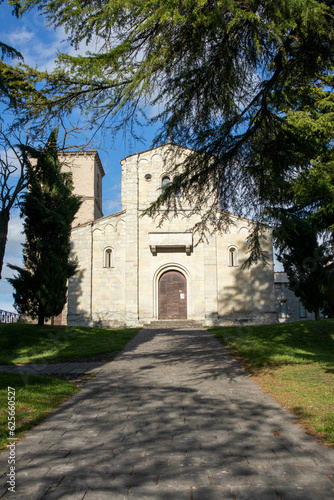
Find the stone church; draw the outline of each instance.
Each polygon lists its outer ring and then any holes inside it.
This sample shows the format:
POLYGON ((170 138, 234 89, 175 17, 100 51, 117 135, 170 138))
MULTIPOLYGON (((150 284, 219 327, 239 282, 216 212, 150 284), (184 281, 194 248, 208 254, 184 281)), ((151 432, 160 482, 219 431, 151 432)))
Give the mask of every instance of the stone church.
POLYGON ((159 227, 160 218, 154 219, 142 214, 172 179, 175 165, 181 165, 191 150, 171 144, 166 144, 143 152, 127 156, 121 163, 122 167, 121 211, 107 216, 102 215, 102 181, 104 170, 97 152, 91 151, 66 153, 62 158, 63 169, 72 171, 75 193, 80 195, 83 201, 72 230, 72 253, 78 258, 79 269, 75 276, 69 280, 68 303, 62 315, 62 322, 74 325, 96 325, 108 327, 139 326, 161 320, 193 320, 205 325, 226 325, 276 322, 274 290, 273 251, 271 232, 269 227, 263 245, 270 257, 270 264, 263 268, 260 264, 247 269, 240 268, 247 256, 247 241, 251 220, 232 215, 234 222, 227 232, 208 235, 207 240, 197 244, 192 229, 201 215, 192 213, 191 208, 182 198, 182 193, 177 193, 180 210, 171 216, 159 227))

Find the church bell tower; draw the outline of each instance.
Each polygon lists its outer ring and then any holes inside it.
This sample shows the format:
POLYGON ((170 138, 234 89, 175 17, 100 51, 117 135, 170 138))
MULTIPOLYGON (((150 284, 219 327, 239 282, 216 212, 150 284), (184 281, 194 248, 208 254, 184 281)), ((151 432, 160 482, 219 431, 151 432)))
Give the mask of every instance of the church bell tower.
POLYGON ((98 219, 103 217, 102 208, 102 179, 105 174, 97 151, 72 151, 59 154, 59 159, 62 164, 62 171, 72 173, 72 178, 74 186, 74 194, 79 195, 82 199, 82 205, 77 213, 73 223, 73 227, 98 219))

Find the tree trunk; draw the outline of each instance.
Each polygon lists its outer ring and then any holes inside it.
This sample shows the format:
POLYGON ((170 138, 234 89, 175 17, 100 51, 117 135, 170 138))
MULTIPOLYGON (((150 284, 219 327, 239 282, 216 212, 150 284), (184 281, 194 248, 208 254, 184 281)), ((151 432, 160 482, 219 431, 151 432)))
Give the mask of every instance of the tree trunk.
POLYGON ((45 318, 45 316, 43 312, 39 312, 38 319, 38 326, 44 326, 45 318))
POLYGON ((315 313, 315 320, 320 320, 320 313, 319 309, 318 309, 314 311, 315 313))
POLYGON ((8 229, 8 225, 10 217, 9 209, 5 209, 0 211, 0 280, 2 277, 2 273, 3 263, 5 252, 7 239, 8 229))

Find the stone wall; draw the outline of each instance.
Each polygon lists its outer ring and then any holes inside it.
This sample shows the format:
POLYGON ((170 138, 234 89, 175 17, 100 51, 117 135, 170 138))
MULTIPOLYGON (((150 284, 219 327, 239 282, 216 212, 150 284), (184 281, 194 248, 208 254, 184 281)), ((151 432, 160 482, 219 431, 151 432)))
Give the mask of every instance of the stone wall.
POLYGON ((59 154, 59 158, 62 164, 62 171, 67 172, 71 172, 74 186, 74 194, 78 195, 82 197, 82 204, 77 213, 72 227, 77 225, 92 221, 103 216, 102 209, 102 179, 105 174, 97 151, 84 151, 76 152, 68 152, 59 154))
MULTIPOLYGON (((131 222, 127 219, 127 234, 135 235, 138 230, 138 278, 136 282, 138 290, 138 321, 142 324, 158 318, 158 279, 165 270, 178 270, 186 276, 188 287, 188 318, 204 322, 206 324, 265 321, 270 322, 275 321, 271 232, 268 232, 268 240, 263 242, 270 256, 269 266, 264 269, 260 265, 248 270, 242 270, 241 266, 245 259, 247 250, 246 239, 249 233, 250 220, 234 217, 234 224, 230 226, 229 232, 224 234, 215 234, 209 237, 207 241, 197 244, 196 239, 189 253, 184 246, 159 246, 152 252, 149 235, 158 232, 179 236, 180 242, 184 239, 181 235, 191 231, 201 216, 192 214, 191 207, 185 203, 182 197, 178 198, 179 210, 175 218, 171 213, 159 228, 162 212, 153 220, 147 216, 142 215, 147 206, 154 201, 161 191, 162 178, 168 174, 172 181, 174 162, 183 162, 190 150, 177 148, 174 156, 170 151, 174 146, 166 145, 161 147, 128 157, 122 162, 123 174, 127 180, 126 185, 122 189, 122 201, 126 205, 127 213, 131 210, 131 222), (233 267, 229 266, 228 256, 231 245, 235 247, 238 259, 233 267)), ((137 294, 133 290, 133 298, 137 294)), ((132 242, 133 248, 137 244, 132 242)))
POLYGON ((249 233, 251 221, 232 216, 234 224, 223 234, 214 233, 200 244, 193 235, 193 227, 199 220, 201 214, 193 214, 190 207, 182 197, 177 197, 179 209, 175 218, 171 213, 160 228, 160 216, 154 220, 142 213, 159 195, 163 177, 168 174, 172 180, 174 162, 182 162, 191 151, 170 144, 130 156, 122 161, 122 212, 96 220, 72 229, 72 252, 78 257, 80 268, 76 276, 69 282, 68 322, 72 324, 94 324, 103 326, 142 325, 158 318, 158 283, 161 275, 168 270, 180 271, 187 279, 187 303, 188 319, 200 321, 206 325, 272 322, 276 320, 274 301, 272 249, 271 233, 268 228, 267 239, 263 243, 270 256, 270 265, 263 269, 260 265, 244 270, 240 267, 247 257, 246 239, 249 233), (112 252, 112 266, 106 267, 106 250, 112 252), (233 247, 233 263, 230 258, 230 251, 233 247))
POLYGON ((105 326, 121 326, 125 324, 125 238, 125 212, 120 213, 100 219, 91 223, 80 226, 72 230, 72 254, 78 258, 79 268, 75 276, 69 280, 68 323, 105 326), (111 265, 107 267, 106 254, 107 250, 111 251, 111 265))

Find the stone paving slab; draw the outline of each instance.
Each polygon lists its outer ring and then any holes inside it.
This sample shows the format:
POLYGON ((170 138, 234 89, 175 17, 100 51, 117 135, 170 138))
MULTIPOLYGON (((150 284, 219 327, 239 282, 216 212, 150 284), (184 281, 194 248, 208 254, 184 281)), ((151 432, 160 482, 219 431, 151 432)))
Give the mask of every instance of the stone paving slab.
POLYGON ((205 329, 191 330, 141 330, 114 361, 104 366, 93 379, 87 382, 80 392, 64 403, 16 445, 16 496, 7 490, 8 452, 0 454, 0 498, 43 500, 61 499, 162 500, 332 500, 334 496, 334 449, 322 446, 311 436, 306 435, 294 416, 261 390, 258 385, 215 339, 205 329))

